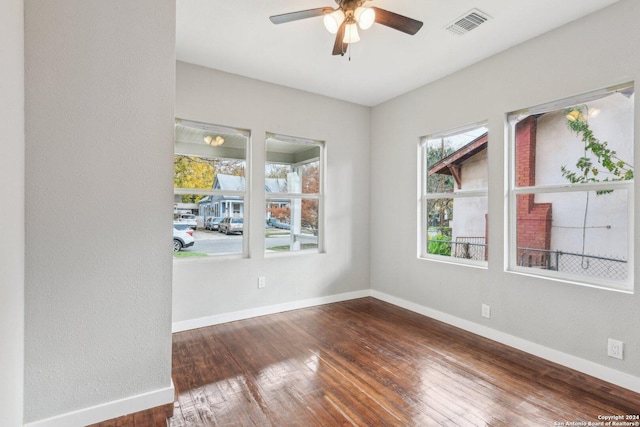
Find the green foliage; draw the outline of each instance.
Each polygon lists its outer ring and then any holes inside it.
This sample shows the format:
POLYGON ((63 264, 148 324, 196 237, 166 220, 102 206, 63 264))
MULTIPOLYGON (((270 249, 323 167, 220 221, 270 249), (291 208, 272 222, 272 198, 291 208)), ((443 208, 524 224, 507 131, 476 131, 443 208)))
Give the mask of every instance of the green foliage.
MULTIPOLYGON (((212 187, 213 182, 214 168, 209 160, 194 156, 174 155, 174 188, 181 188, 207 189, 212 187)), ((181 199, 183 203, 196 203, 205 196, 201 195, 181 195, 181 199)))
MULTIPOLYGON (((573 171, 564 166, 561 167, 562 176, 572 183, 580 183, 618 181, 629 180, 633 179, 633 166, 618 157, 616 151, 609 148, 606 141, 601 141, 594 136, 593 132, 590 128, 586 118, 583 114, 582 107, 574 107, 564 110, 568 128, 579 137, 584 144, 584 155, 577 160, 576 165, 577 171, 573 171), (600 166, 600 168, 593 163, 593 159, 586 155, 590 152, 600 166), (598 177, 600 174, 605 175, 604 180, 598 177)), ((604 194, 612 192, 612 190, 597 191, 597 194, 604 194)))
POLYGON ((199 257, 205 257, 209 255, 205 253, 193 252, 185 252, 181 251, 179 252, 174 252, 174 258, 180 258, 199 257))
MULTIPOLYGON (((430 199, 428 203, 428 215, 427 220, 429 225, 445 225, 449 222, 444 218, 448 217, 449 221, 453 219, 453 198, 438 198, 436 199, 430 199)), ((436 193, 448 193, 453 192, 455 181, 452 175, 442 174, 434 174, 427 177, 427 193, 431 194, 436 193)), ((452 147, 443 143, 439 146, 435 146, 429 145, 427 152, 427 168, 430 168, 455 151, 452 147)))
POLYGON ((439 234, 428 239, 428 253, 431 254, 450 256, 451 254, 451 241, 449 236, 441 234, 439 234))
MULTIPOLYGON (((217 173, 229 175, 244 176, 244 160, 231 160, 214 158, 212 159, 195 156, 174 155, 174 188, 211 189, 217 173)), ((181 201, 184 203, 196 203, 206 196, 203 195, 191 194, 181 195, 181 201)))
MULTIPOLYGON (((265 248, 268 250, 279 252, 286 252, 291 250, 291 249, 290 245, 285 245, 283 246, 276 246, 265 248)), ((315 249, 317 248, 317 244, 313 243, 302 243, 300 249, 302 250, 311 249, 315 249)))
MULTIPOLYGON (((427 193, 441 193, 454 191, 453 190, 455 182, 452 175, 442 174, 436 174, 429 176, 427 184, 427 193)), ((440 148, 438 147, 429 146, 427 152, 427 169, 438 163, 444 158, 452 154, 455 150, 449 146, 440 148)))
POLYGON ((428 232, 433 233, 439 234, 447 237, 450 238, 452 234, 452 229, 451 227, 443 226, 435 226, 433 227, 428 227, 428 232))

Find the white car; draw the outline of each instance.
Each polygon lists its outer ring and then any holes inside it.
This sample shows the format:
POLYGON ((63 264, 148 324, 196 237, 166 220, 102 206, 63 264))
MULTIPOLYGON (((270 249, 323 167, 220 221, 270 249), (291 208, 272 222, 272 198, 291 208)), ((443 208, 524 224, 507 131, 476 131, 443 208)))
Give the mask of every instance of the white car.
POLYGON ((191 228, 196 231, 197 225, 197 219, 195 215, 191 214, 181 214, 175 221, 186 224, 191 228))
POLYGON ((179 230, 174 227, 173 230, 173 249, 175 253, 183 249, 194 245, 195 239, 188 232, 183 230, 179 230))

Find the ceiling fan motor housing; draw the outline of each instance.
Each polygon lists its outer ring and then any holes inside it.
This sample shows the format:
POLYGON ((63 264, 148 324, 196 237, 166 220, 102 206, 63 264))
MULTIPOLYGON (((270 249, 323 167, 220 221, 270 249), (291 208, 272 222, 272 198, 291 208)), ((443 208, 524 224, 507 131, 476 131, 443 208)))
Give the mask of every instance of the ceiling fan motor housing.
POLYGON ((353 16, 353 14, 356 8, 363 5, 366 1, 367 0, 336 0, 336 2, 339 6, 340 9, 342 9, 346 16, 353 16))

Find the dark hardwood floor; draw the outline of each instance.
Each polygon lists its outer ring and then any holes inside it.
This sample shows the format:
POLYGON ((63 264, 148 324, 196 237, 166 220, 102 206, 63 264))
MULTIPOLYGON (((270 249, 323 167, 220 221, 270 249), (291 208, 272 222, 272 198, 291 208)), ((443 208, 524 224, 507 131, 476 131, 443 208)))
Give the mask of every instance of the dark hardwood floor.
MULTIPOLYGON (((366 298, 224 324, 173 334, 173 377, 177 398, 169 426, 453 426, 553 426, 568 422, 596 423, 601 415, 630 415, 640 413, 640 395, 439 322, 372 298, 366 298)), ((129 425, 140 427, 162 425, 133 421, 129 425)))

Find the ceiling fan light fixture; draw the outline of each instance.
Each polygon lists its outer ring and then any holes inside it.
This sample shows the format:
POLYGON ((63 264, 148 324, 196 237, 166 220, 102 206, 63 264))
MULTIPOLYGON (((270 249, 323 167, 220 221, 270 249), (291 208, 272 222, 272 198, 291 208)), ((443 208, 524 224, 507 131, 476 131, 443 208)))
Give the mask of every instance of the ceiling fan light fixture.
POLYGON ((344 32, 343 43, 349 44, 354 43, 360 41, 360 39, 357 28, 357 24, 353 23, 350 23, 346 25, 344 32))
POLYGON ((208 135, 204 137, 204 142, 209 145, 216 147, 224 144, 224 139, 219 135, 214 138, 212 135, 208 135))
POLYGON ((326 7, 318 7, 310 9, 270 16, 270 21, 275 24, 281 24, 310 18, 323 17, 324 26, 330 33, 335 34, 335 39, 333 44, 332 55, 344 55, 348 48, 348 44, 358 42, 360 38, 358 31, 358 27, 364 31, 376 23, 404 33, 410 35, 414 35, 423 27, 423 22, 377 7, 366 7, 362 6, 369 0, 334 0, 338 4, 338 8, 326 7))
POLYGON ((375 11, 374 9, 361 6, 355 9, 354 16, 359 25, 362 30, 366 30, 372 26, 375 21, 375 11))
POLYGON ((325 15, 323 19, 324 24, 326 29, 332 34, 336 34, 340 26, 345 18, 345 14, 341 9, 337 9, 331 13, 325 15))

